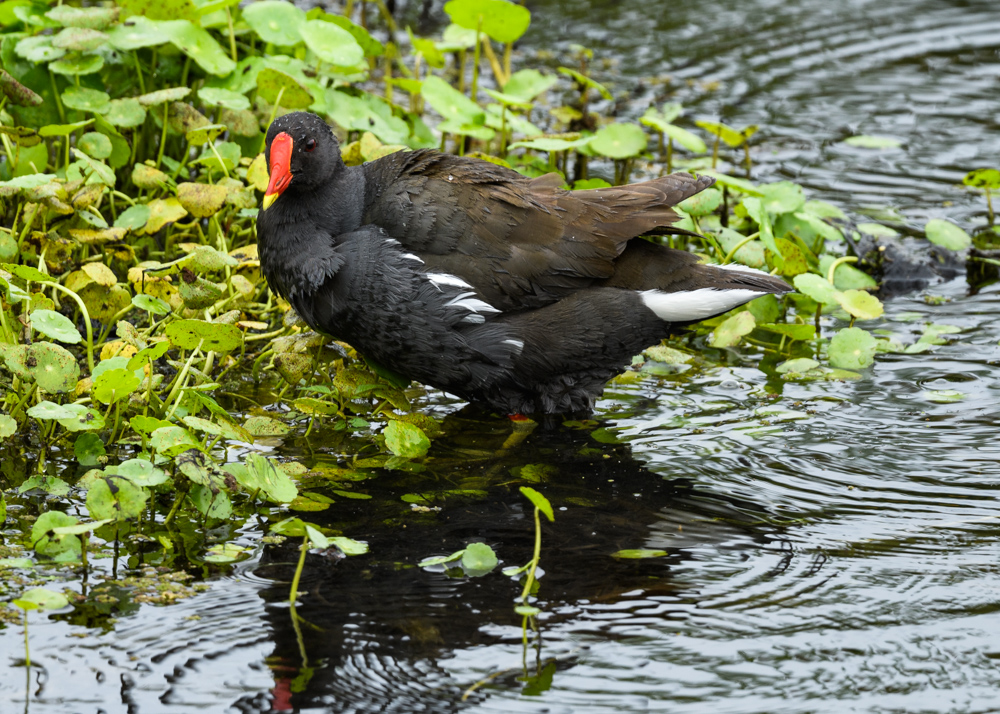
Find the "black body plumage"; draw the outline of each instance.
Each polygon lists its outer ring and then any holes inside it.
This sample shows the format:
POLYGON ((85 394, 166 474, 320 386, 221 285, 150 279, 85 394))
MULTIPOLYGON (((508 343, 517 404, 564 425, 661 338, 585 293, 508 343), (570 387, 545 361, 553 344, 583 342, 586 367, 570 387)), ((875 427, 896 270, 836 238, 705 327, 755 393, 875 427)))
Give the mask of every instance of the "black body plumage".
POLYGON ((283 132, 292 139, 291 183, 258 218, 259 255, 268 286, 286 298, 309 326, 351 344, 360 353, 402 375, 507 413, 589 411, 607 380, 628 365, 630 357, 686 325, 726 311, 758 295, 788 291, 786 283, 762 273, 700 264, 695 256, 634 238, 646 233, 671 233, 677 217, 670 207, 712 184, 712 179, 677 174, 641 184, 588 191, 565 192, 557 175, 528 180, 511 170, 487 162, 428 151, 400 152, 355 168, 344 165, 334 133, 317 115, 295 112, 275 120, 267 134, 267 160, 274 137, 283 132))

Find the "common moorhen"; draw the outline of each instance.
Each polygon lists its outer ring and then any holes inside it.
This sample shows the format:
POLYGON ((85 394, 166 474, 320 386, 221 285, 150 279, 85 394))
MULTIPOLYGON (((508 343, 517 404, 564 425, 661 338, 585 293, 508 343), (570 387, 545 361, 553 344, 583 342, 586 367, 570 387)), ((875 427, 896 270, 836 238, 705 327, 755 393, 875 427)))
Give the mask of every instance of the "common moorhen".
POLYGON ((346 167, 332 129, 315 114, 295 112, 273 121, 266 136, 266 158, 271 174, 257 222, 261 266, 271 289, 285 297, 309 326, 347 342, 367 358, 399 374, 509 414, 577 412, 590 410, 608 379, 626 367, 631 357, 682 327, 722 313, 762 295, 790 290, 783 280, 748 268, 702 264, 692 253, 667 248, 636 237, 682 232, 670 225, 679 219, 671 207, 711 185, 714 179, 679 173, 639 184, 569 192, 555 173, 531 179, 494 163, 427 150, 401 151, 360 166, 346 167))

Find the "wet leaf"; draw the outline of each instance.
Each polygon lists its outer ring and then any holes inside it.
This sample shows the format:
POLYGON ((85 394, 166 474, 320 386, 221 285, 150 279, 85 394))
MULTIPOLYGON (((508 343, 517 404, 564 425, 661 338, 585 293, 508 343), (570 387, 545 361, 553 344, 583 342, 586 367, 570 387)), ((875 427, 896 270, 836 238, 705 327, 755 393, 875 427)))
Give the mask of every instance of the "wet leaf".
POLYGON ((394 455, 409 458, 418 458, 425 455, 430 447, 430 441, 421 429, 414 425, 394 420, 389 423, 384 432, 386 445, 394 455))
POLYGON ((983 168, 974 170, 968 173, 963 179, 963 184, 973 187, 978 188, 1000 189, 1000 170, 983 168))
POLYGON ((221 88, 203 87, 198 92, 198 96, 200 100, 206 104, 213 106, 218 106, 232 110, 243 110, 250 109, 250 101, 245 95, 231 90, 221 88))
POLYGON ((644 151, 647 145, 647 135, 639 126, 632 124, 616 123, 604 127, 595 134, 588 147, 597 153, 615 159, 622 159, 637 155, 644 151))
POLYGON ((147 107, 176 102, 184 98, 191 92, 191 88, 187 87, 173 87, 159 90, 138 96, 136 99, 140 105, 147 107))
POLYGON ((551 505, 547 498, 535 489, 523 485, 519 490, 536 508, 547 517, 550 522, 554 521, 554 513, 551 505))
MULTIPOLYGON (((0 439, 6 439, 16 433, 18 425, 16 420, 7 415, 0 415, 0 439)), ((0 524, 3 524, 3 518, 0 516, 0 524)), ((2 502, 2 495, 0 495, 0 502, 2 502)), ((1 508, 5 511, 5 506, 1 508)))
POLYGON ((51 42, 54 47, 70 50, 87 51, 95 50, 106 43, 108 37, 105 33, 89 28, 68 27, 64 29, 52 37, 51 42))
POLYGON ((663 557, 669 554, 667 550, 641 549, 623 549, 611 554, 611 557, 619 559, 645 559, 663 557))
POLYGON ((502 0, 449 0, 443 7, 455 25, 473 30, 479 29, 492 39, 502 43, 512 43, 519 39, 527 30, 532 16, 527 8, 502 0))
POLYGON ((472 576, 478 576, 486 574, 492 571, 499 563, 497 556, 491 547, 484 543, 472 543, 464 550, 461 560, 461 565, 466 574, 472 576))
POLYGON ((763 208, 775 216, 787 213, 793 213, 801 209, 805 203, 805 198, 801 186, 787 181, 782 181, 763 185, 758 188, 762 192, 761 203, 763 208))
POLYGON ((126 397, 138 388, 140 380, 131 370, 123 369, 112 369, 103 373, 93 380, 92 394, 95 399, 104 404, 112 404, 126 397))
POLYGON ((224 204, 228 193, 225 186, 195 183, 180 183, 177 187, 177 197, 182 206, 193 215, 199 218, 209 217, 218 212, 224 204))
POLYGON ((936 403, 947 404, 960 402, 969 396, 965 393, 954 390, 926 390, 921 394, 928 400, 936 403))
POLYGON ((795 276, 793 282, 796 289, 800 292, 818 302, 826 305, 837 304, 839 292, 824 277, 810 273, 806 273, 795 276))
POLYGON ((883 307, 881 302, 874 296, 864 291, 856 290, 848 290, 836 295, 837 301, 846 311, 857 319, 866 320, 875 319, 883 314, 883 307))
POLYGON ((699 217, 705 216, 711 214, 718 208, 722 201, 722 192, 714 188, 707 188, 677 204, 679 208, 689 215, 699 217))
POLYGON ((695 124, 709 133, 720 138, 724 143, 733 148, 738 147, 745 141, 744 135, 735 129, 723 123, 704 120, 696 120, 695 124))
POLYGON ((171 457, 193 448, 200 448, 201 444, 188 430, 181 427, 169 426, 156 428, 151 434, 150 447, 156 451, 171 457))
POLYGON ((807 341, 815 338, 815 326, 807 324, 790 324, 779 323, 775 324, 758 324, 756 328, 782 335, 792 340, 807 341))
POLYGON ((25 611, 36 610, 54 610, 63 608, 69 605, 68 600, 65 595, 42 588, 34 588, 27 591, 18 598, 13 600, 12 604, 25 611))
POLYGON ((4 359, 9 369, 20 377, 34 379, 42 390, 52 393, 66 393, 74 389, 79 378, 79 367, 73 354, 61 346, 47 342, 39 342, 28 346, 20 345, 9 348, 4 355, 4 359))
POLYGON ((174 346, 183 349, 194 349, 200 346, 203 352, 226 352, 239 348, 243 340, 243 332, 234 325, 207 322, 200 320, 180 320, 169 324, 164 332, 174 346))
POLYGON ((174 46, 193 60, 207 73, 219 76, 229 75, 237 66, 215 39, 204 29, 195 25, 187 19, 178 19, 170 21, 158 23, 158 28, 174 46))
POLYGON ((110 139, 106 136, 97 132, 88 132, 81 137, 77 145, 83 152, 94 158, 103 160, 109 158, 112 152, 112 145, 110 139))
POLYGON ((800 373, 804 373, 819 367, 820 363, 815 360, 808 358, 798 358, 788 360, 777 367, 775 371, 779 374, 800 373))
POLYGON ((113 476, 106 476, 96 480, 90 487, 87 493, 86 504, 91 517, 100 520, 122 521, 136 518, 141 515, 144 510, 149 495, 147 491, 124 478, 113 476))
POLYGON ((503 92, 524 102, 529 102, 539 95, 551 88, 558 82, 557 77, 550 75, 544 75, 536 69, 523 69, 512 74, 503 88, 503 92))
POLYGON ((49 69, 52 73, 68 76, 79 76, 93 74, 98 72, 104 67, 104 59, 99 55, 80 55, 78 56, 69 56, 53 62, 49 63, 49 69))
POLYGON ((251 416, 243 423, 243 428, 254 437, 261 437, 284 436, 290 432, 289 427, 282 422, 272 418, 263 416, 251 416))
POLYGON ((304 12, 293 4, 279 0, 263 0, 246 5, 242 12, 243 18, 264 42, 272 43, 280 46, 289 46, 298 44, 302 40, 301 27, 306 23, 306 16, 304 12))
POLYGON ((852 370, 865 368, 873 364, 877 345, 877 339, 869 333, 859 328, 852 327, 841 330, 831 339, 828 352, 831 366, 852 370))
POLYGON ((728 318, 714 329, 710 342, 711 346, 719 348, 730 347, 737 345, 742 337, 752 332, 756 325, 754 316, 748 311, 744 310, 728 318))
POLYGON ((899 148, 902 142, 892 138, 868 135, 859 135, 845 139, 843 143, 855 147, 871 149, 884 149, 899 148))
POLYGON ((66 5, 60 5, 45 13, 46 17, 66 27, 77 27, 101 30, 114 23, 118 17, 119 11, 117 7, 93 7, 83 8, 66 5))
POLYGON ((298 494, 298 490, 294 482, 284 472, 277 469, 272 461, 258 454, 252 453, 246 457, 246 477, 242 480, 237 476, 241 486, 250 493, 260 491, 267 495, 268 499, 277 503, 290 503, 298 494))
POLYGON ((948 250, 959 251, 966 249, 972 244, 972 240, 968 233, 958 226, 948 221, 941 219, 931 219, 925 226, 926 237, 929 241, 948 250))
POLYGON ((82 337, 70 319, 55 311, 44 309, 32 311, 30 319, 32 328, 46 336, 67 344, 76 344, 82 342, 82 337))
POLYGON ((304 23, 298 28, 302 38, 311 51, 322 60, 331 64, 341 66, 353 66, 364 60, 364 52, 352 34, 338 25, 320 20, 311 20, 304 23))
POLYGON ((421 90, 421 95, 444 119, 466 124, 482 124, 485 119, 485 113, 477 104, 443 80, 433 75, 424 80, 421 90))
POLYGON ((367 543, 346 537, 340 536, 329 538, 331 543, 347 556, 360 555, 367 553, 369 549, 367 543))
POLYGON ((187 215, 187 211, 177 199, 172 197, 164 199, 155 199, 149 203, 150 216, 146 224, 145 231, 147 234, 151 235, 157 232, 167 225, 175 222, 183 218, 187 215))
POLYGON ((130 231, 137 232, 145 226, 151 215, 151 210, 147 204, 137 204, 128 208, 119 215, 114 224, 116 229, 125 229, 130 231))
POLYGON ((258 95, 271 104, 277 103, 281 106, 290 109, 306 109, 313 103, 314 99, 312 95, 290 75, 271 68, 265 68, 257 76, 258 95))

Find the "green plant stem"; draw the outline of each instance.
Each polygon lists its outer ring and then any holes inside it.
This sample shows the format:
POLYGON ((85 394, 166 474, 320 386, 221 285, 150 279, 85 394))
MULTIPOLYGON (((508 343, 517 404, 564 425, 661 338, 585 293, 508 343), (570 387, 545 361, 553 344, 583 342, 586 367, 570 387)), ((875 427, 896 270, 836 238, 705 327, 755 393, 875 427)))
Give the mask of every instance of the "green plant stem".
MULTIPOLYGON (((180 391, 186 381, 189 372, 194 360, 200 351, 201 341, 199 341, 198 347, 194 349, 184 365, 180 373, 176 376, 171 390, 163 403, 164 408, 172 402, 180 391)), ((176 401, 167 416, 171 416, 176 408, 176 401)))
POLYGON ((86 306, 83 301, 78 295, 61 284, 53 282, 50 285, 55 289, 67 295, 75 301, 81 311, 85 324, 87 339, 87 356, 88 368, 92 373, 94 369, 94 360, 93 353, 94 349, 93 334, 93 330, 89 313, 86 306))
POLYGON ((30 670, 31 664, 29 647, 28 628, 28 610, 24 610, 24 638, 25 654, 26 668, 30 670))
POLYGON ((188 489, 186 489, 178 495, 170 511, 163 522, 163 527, 166 528, 170 525, 180 507, 188 493, 188 489))
POLYGON ((136 70, 140 91, 143 95, 146 93, 143 74, 137 50, 133 50, 132 54, 136 70))
POLYGON ((834 261, 829 268, 827 278, 832 286, 834 283, 834 277, 837 266, 838 268, 841 264, 850 263, 856 263, 859 258, 852 256, 844 256, 834 261))
POLYGON ((989 224, 991 227, 994 223, 995 219, 991 196, 991 190, 989 186, 984 187, 988 210, 988 216, 989 224))
POLYGON ((228 27, 228 32, 230 44, 231 58, 235 64, 238 62, 238 58, 235 38, 234 27, 231 11, 228 5, 226 7, 226 12, 228 27))
POLYGON ((730 263, 738 250, 750 242, 758 238, 760 234, 759 231, 752 234, 741 241, 728 252, 722 262, 722 264, 726 264, 730 263))
POLYGON ((294 608, 297 598, 298 588, 303 570, 309 543, 309 539, 307 535, 303 540, 300 549, 300 555, 291 585, 289 600, 290 605, 294 608))
POLYGON ((155 168, 159 169, 164 153, 167 134, 169 106, 165 101, 164 106, 163 125, 158 153, 155 168))
POLYGON ((54 98, 60 118, 61 123, 66 124, 66 119, 65 112, 61 100, 54 73, 49 68, 49 72, 50 81, 54 98))
POLYGON ((535 536, 534 550, 532 559, 523 591, 521 597, 522 603, 526 605, 528 596, 532 585, 534 583, 537 566, 540 560, 541 544, 540 508, 535 507, 534 512, 535 536))

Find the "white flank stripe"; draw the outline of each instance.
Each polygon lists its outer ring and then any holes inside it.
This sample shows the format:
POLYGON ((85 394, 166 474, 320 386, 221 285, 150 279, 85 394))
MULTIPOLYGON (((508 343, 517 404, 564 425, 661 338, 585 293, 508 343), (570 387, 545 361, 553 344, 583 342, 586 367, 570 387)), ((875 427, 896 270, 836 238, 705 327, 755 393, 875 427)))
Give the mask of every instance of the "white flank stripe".
POLYGON ((523 349, 524 344, 523 341, 515 339, 507 339, 502 341, 505 343, 510 344, 514 346, 519 349, 523 349))
POLYGON ((710 288, 702 288, 691 291, 667 292, 655 290, 638 291, 643 303, 661 319, 670 322, 681 322, 705 319, 728 311, 766 293, 761 291, 742 289, 718 290, 710 288))
POLYGON ((440 288, 443 285, 462 288, 471 288, 472 286, 456 276, 448 274, 434 273, 427 273, 428 279, 436 286, 440 288))
POLYGON ((744 272, 762 275, 766 275, 770 277, 775 277, 766 271, 734 263, 727 264, 717 265, 712 266, 728 270, 732 270, 738 272, 744 272))
POLYGON ((420 258, 414 254, 410 253, 406 253, 401 256, 406 259, 414 260, 422 264, 425 262, 420 258))

